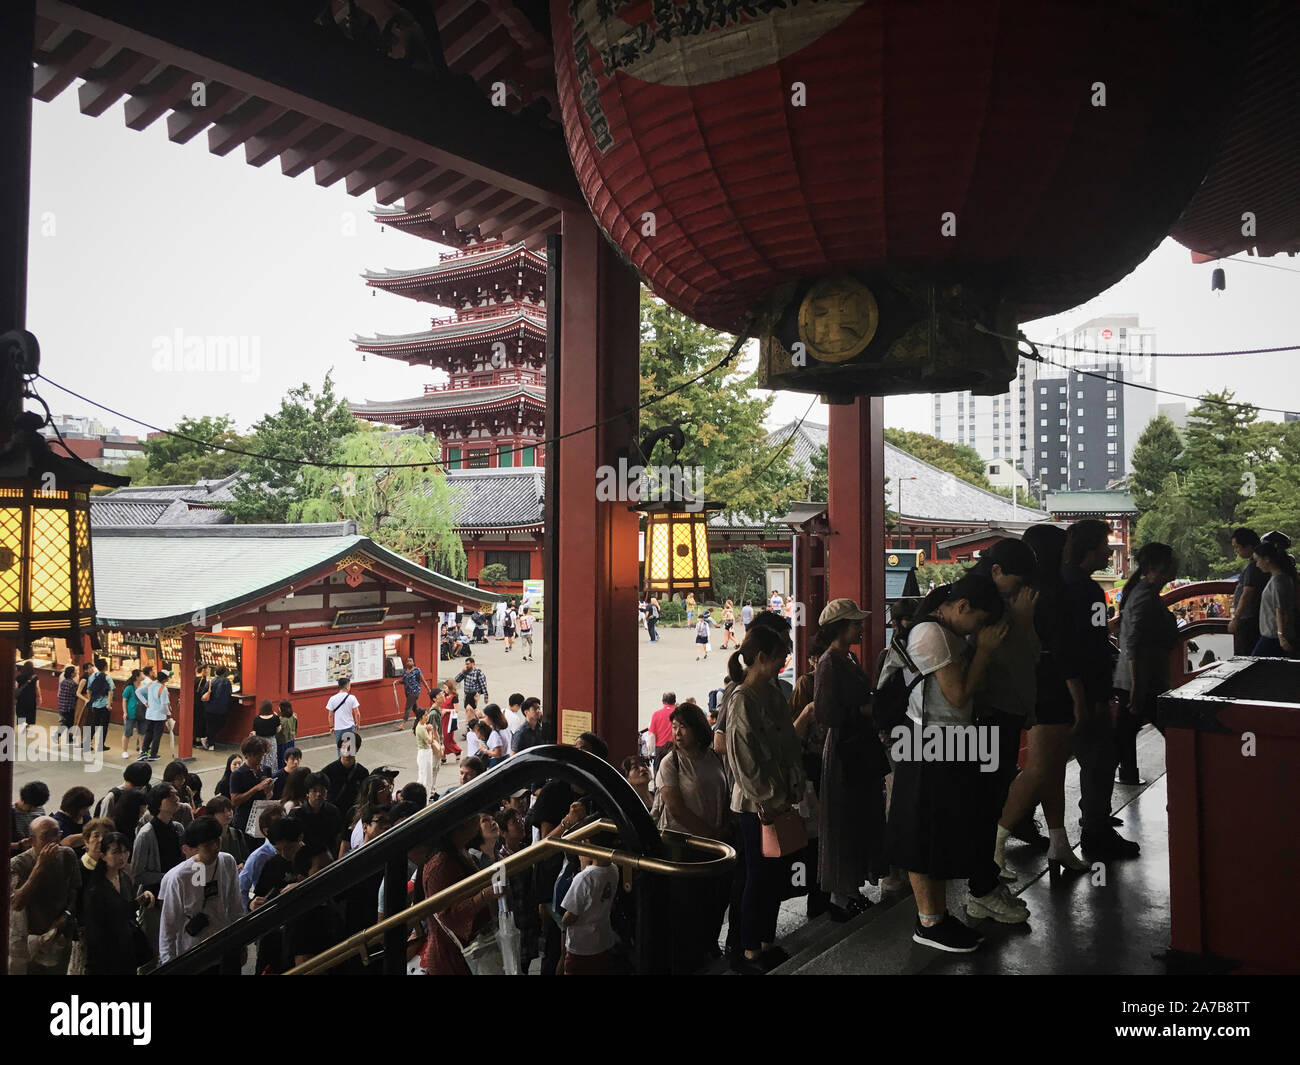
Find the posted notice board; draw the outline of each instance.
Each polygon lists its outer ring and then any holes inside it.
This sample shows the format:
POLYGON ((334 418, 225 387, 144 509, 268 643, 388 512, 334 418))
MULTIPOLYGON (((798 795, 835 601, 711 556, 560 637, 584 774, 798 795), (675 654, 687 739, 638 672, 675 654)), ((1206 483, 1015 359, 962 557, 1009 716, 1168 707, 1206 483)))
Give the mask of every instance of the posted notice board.
POLYGON ((354 683, 377 680, 383 677, 384 654, 383 637, 375 637, 324 643, 297 643, 294 647, 294 668, 293 691, 300 691, 337 686, 337 681, 343 677, 350 677, 354 683))

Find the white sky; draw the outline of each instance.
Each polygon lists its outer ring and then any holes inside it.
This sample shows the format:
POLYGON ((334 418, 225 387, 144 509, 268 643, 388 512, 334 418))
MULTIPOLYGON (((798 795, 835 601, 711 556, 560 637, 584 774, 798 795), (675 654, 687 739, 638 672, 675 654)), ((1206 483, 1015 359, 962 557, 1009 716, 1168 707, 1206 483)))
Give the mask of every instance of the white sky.
MULTIPOLYGON (((205 133, 183 146, 168 142, 163 119, 141 134, 125 127, 120 103, 98 120, 80 115, 72 87, 52 103, 34 103, 28 327, 41 341, 44 374, 115 409, 167 428, 182 416, 231 414, 242 429, 276 406, 286 390, 306 380, 315 387, 333 366, 338 392, 350 400, 389 399, 418 395, 430 374, 378 356, 364 361, 348 340, 353 334, 400 333, 426 329, 433 307, 366 288, 358 275, 364 268, 410 268, 433 261, 439 248, 427 241, 377 226, 368 215, 373 198, 347 196, 342 182, 322 190, 309 172, 293 180, 280 174, 278 159, 259 169, 246 165, 242 147, 223 158, 208 153, 205 133), (249 360, 242 369, 208 372, 159 370, 178 334, 183 338, 242 337, 249 360)), ((1193 266, 1188 251, 1168 240, 1130 276, 1080 309, 1022 327, 1034 339, 1048 340, 1064 329, 1102 314, 1138 312, 1143 325, 1156 328, 1159 351, 1218 350, 1300 343, 1300 258, 1264 260, 1285 268, 1227 263, 1228 291, 1210 293, 1211 264, 1193 266)), ((1191 394, 1231 385, 1241 399, 1282 409, 1300 410, 1299 352, 1236 359, 1161 360, 1159 383, 1191 394)), ((92 415, 132 436, 147 431, 42 384, 40 390, 56 414, 92 415)), ((907 396, 886 400, 887 424, 929 432, 930 408, 924 396, 907 396)), ((803 415, 811 396, 780 392, 769 422, 773 427, 803 415)), ((816 406, 809 420, 826 422, 826 408, 816 406)))

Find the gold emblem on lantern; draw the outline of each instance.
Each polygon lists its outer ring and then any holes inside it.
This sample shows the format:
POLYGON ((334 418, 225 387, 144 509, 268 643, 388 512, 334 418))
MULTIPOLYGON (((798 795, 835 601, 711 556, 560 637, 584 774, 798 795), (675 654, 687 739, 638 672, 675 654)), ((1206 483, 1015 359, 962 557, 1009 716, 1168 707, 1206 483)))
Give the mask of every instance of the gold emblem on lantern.
POLYGON ((899 563, 899 559, 898 555, 894 554, 889 554, 887 561, 890 566, 897 566, 899 563))
POLYGON ((798 332, 810 355, 822 362, 839 363, 849 360, 864 350, 874 337, 879 321, 879 311, 874 295, 865 285, 851 277, 832 277, 818 280, 803 299, 798 316, 798 332))

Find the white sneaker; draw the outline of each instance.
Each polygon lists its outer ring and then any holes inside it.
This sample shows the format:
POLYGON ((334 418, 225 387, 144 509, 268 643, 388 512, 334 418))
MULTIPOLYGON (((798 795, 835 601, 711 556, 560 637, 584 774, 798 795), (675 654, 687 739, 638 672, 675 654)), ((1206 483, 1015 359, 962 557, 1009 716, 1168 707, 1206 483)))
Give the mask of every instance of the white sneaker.
POLYGON ((966 911, 969 916, 976 919, 988 917, 1000 923, 1012 924, 1024 922, 1028 919, 1029 913, 1027 905, 1017 898, 1012 897, 1005 886, 1000 884, 997 888, 983 896, 970 898, 966 905, 966 911))
POLYGON ((121 756, 123 760, 129 759, 130 755, 128 751, 124 750, 121 756))

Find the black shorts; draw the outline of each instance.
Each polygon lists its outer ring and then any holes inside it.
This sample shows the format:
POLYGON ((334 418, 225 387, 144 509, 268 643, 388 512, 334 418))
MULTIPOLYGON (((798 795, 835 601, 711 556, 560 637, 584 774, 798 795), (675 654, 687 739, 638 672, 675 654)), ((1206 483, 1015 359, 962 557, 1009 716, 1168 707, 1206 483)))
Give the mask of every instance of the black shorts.
POLYGON ((503 635, 506 637, 515 637, 515 627, 507 622, 503 628, 503 635))
POLYGON ((729 632, 733 630, 734 622, 724 622, 724 629, 729 632))

